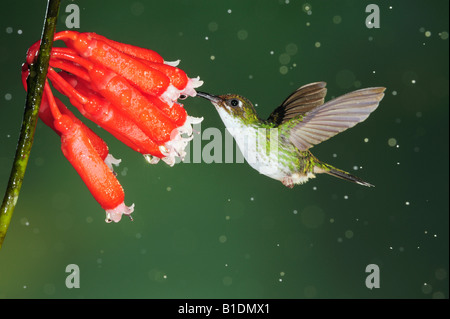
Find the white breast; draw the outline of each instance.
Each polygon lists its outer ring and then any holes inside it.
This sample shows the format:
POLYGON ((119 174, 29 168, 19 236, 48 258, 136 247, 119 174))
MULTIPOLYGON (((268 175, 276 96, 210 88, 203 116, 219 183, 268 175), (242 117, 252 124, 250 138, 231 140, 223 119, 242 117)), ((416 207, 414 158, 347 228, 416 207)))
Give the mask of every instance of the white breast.
POLYGON ((278 136, 273 136, 271 133, 271 150, 275 150, 268 153, 267 155, 265 144, 257 141, 266 141, 265 135, 265 129, 259 129, 254 126, 247 126, 239 119, 231 116, 227 111, 217 106, 216 108, 221 118, 228 130, 235 140, 244 157, 250 166, 262 174, 278 180, 283 179, 286 175, 279 166, 278 155, 278 136))

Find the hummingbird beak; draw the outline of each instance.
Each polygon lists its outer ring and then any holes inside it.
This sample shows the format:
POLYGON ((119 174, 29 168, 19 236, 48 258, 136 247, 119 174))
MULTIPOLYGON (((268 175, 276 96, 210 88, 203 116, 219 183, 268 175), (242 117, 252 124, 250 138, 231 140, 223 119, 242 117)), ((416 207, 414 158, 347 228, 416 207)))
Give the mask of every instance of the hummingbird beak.
POLYGON ((221 102, 223 100, 220 97, 203 92, 201 92, 197 91, 197 96, 199 96, 208 100, 214 104, 217 104, 221 102))

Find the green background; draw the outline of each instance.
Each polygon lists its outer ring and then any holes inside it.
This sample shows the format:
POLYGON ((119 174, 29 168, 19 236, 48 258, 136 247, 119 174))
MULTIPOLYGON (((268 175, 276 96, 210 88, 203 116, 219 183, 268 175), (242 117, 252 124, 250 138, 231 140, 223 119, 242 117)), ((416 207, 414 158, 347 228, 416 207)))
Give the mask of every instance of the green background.
MULTIPOLYGON (((379 107, 367 121, 312 149, 319 159, 351 172, 376 185, 370 189, 324 175, 291 190, 251 169, 247 163, 181 163, 171 168, 163 163, 151 166, 140 156, 97 127, 91 125, 108 143, 111 153, 123 160, 116 172, 125 190, 127 204, 135 203, 134 223, 125 218, 119 224, 105 224, 104 213, 62 154, 57 136, 39 121, 33 149, 19 200, 0 257, 0 298, 448 298, 449 230, 448 172, 449 156, 449 78, 448 1, 321 1, 317 0, 227 1, 74 1, 81 10, 80 31, 96 32, 112 39, 156 50, 167 60, 181 59, 180 67, 192 77, 199 75, 205 83, 201 89, 212 94, 239 93, 256 103, 258 112, 265 118, 292 90, 307 83, 325 80, 328 84, 328 99, 362 87, 386 86, 386 95, 379 107), (370 3, 379 4, 381 24, 379 29, 367 29, 365 6, 370 3), (373 263, 380 267, 380 288, 371 290, 365 287, 366 266, 373 263), (67 264, 77 264, 80 268, 80 289, 68 289, 65 285, 67 264)), ((9 1, 0 3, 0 194, 6 189, 22 118, 25 96, 20 79, 20 70, 27 48, 40 37, 47 1, 9 1)), ((190 115, 205 117, 201 128, 216 127, 223 131, 224 127, 212 105, 203 99, 190 98, 184 102, 190 115)), ((73 1, 63 1, 57 30, 65 30, 66 6, 73 1)))

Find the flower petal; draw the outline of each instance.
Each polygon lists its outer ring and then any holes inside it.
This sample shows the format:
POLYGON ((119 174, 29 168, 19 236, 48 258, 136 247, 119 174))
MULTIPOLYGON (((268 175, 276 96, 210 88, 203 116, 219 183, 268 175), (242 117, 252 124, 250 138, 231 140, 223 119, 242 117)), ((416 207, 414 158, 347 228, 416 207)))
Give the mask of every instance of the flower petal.
POLYGON ((122 215, 128 215, 132 221, 131 214, 134 210, 134 204, 130 205, 132 206, 126 206, 123 201, 121 204, 120 204, 116 207, 115 208, 106 210, 106 217, 105 221, 108 223, 112 222, 112 221, 116 222, 116 223, 120 221, 122 217, 122 215))

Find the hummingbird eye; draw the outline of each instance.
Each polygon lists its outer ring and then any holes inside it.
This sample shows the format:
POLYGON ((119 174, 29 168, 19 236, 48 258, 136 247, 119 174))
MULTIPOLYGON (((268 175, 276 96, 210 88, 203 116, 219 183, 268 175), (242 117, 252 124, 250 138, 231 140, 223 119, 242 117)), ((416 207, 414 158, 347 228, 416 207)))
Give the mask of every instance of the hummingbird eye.
POLYGON ((233 100, 230 100, 230 105, 234 107, 238 106, 239 104, 239 100, 235 99, 231 99, 233 100))

